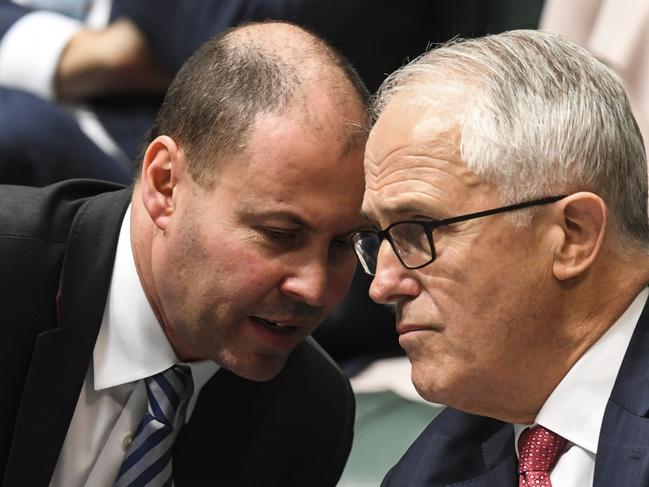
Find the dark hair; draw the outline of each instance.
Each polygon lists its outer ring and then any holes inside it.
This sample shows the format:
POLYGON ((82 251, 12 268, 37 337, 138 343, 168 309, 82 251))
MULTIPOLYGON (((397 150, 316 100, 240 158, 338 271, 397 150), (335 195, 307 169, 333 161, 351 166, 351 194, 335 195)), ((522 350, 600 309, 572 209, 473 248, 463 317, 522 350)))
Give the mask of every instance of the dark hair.
MULTIPOLYGON (((169 135, 182 147, 187 159, 189 175, 199 184, 210 185, 218 156, 243 150, 247 133, 257 114, 262 112, 280 114, 289 107, 297 90, 301 87, 306 64, 342 74, 342 78, 350 83, 361 107, 365 110, 370 96, 362 80, 347 60, 318 36, 299 27, 312 42, 291 46, 294 56, 268 47, 268 43, 254 37, 237 36, 239 30, 263 23, 251 23, 224 31, 203 44, 182 66, 170 86, 154 123, 148 134, 145 147, 159 135, 169 135)), ((346 97, 349 92, 348 88, 342 92, 346 97)))

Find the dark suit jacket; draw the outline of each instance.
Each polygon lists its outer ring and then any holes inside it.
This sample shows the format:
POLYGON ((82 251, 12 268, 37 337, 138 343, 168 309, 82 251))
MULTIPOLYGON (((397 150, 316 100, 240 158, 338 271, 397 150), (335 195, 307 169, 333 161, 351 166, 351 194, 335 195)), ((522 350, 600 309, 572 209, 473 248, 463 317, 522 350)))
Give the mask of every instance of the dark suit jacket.
MULTIPOLYGON (((47 486, 57 461, 91 357, 104 309, 120 224, 130 198, 130 190, 96 181, 71 181, 40 189, 0 185, 0 303, 4 312, 0 327, 0 396, 0 475, 4 486, 47 486)), ((177 486, 221 485, 226 486, 332 486, 338 481, 351 446, 354 411, 353 396, 348 382, 312 339, 295 348, 282 372, 270 382, 260 383, 244 380, 222 369, 204 386, 190 422, 182 429, 174 449, 174 475, 177 486)))
MULTIPOLYGON (((448 408, 437 416, 387 475, 382 483, 382 487, 415 487, 452 486, 473 487, 518 487, 516 470, 517 464, 514 448, 514 426, 493 419, 472 415, 448 408)), ((600 434, 595 467, 594 487, 644 487, 649 485, 649 305, 646 304, 634 333, 607 405, 600 434)))

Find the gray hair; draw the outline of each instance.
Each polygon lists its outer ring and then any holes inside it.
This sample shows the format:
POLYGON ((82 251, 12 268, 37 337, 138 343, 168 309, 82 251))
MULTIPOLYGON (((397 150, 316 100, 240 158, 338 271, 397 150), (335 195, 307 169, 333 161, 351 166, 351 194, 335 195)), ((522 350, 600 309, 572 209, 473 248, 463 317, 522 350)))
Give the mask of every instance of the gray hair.
POLYGON ((621 81, 611 70, 592 57, 588 52, 557 35, 545 32, 518 30, 471 40, 456 40, 424 54, 388 77, 374 98, 373 109, 376 117, 396 93, 404 90, 425 108, 434 102, 434 86, 459 80, 466 82, 472 93, 461 123, 461 155, 470 170, 499 190, 505 204, 582 190, 596 193, 607 203, 617 238, 622 243, 648 250, 649 246, 649 224, 647 212, 647 169, 643 141, 621 81))

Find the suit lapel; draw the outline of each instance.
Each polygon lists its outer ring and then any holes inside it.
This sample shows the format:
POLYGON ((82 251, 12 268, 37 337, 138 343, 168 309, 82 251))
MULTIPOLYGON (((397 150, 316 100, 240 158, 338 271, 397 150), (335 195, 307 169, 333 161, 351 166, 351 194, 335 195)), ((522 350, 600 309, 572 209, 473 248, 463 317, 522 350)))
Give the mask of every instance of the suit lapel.
POLYGON ((40 334, 37 340, 18 413, 5 479, 5 485, 48 485, 68 429, 88 367, 103 314, 111 274, 119 227, 129 200, 129 191, 102 194, 91 199, 79 209, 71 228, 61 275, 59 328, 40 334))
POLYGON ((649 419, 637 416, 625 410, 613 402, 609 402, 601 431, 595 466, 594 487, 606 487, 614 485, 626 485, 629 480, 633 480, 632 485, 649 485, 649 468, 647 464, 649 457, 649 419))
POLYGON ((482 455, 485 472, 477 474, 474 478, 451 484, 451 486, 474 487, 518 487, 518 480, 516 474, 516 470, 517 462, 512 442, 513 435, 511 426, 508 426, 499 428, 492 436, 488 436, 483 442, 481 446, 482 455))
POLYGON ((490 418, 470 414, 447 407, 429 425, 384 479, 381 487, 401 487, 405 485, 423 487, 459 486, 466 487, 517 487, 513 426, 490 418))
POLYGON ((647 372, 649 368, 649 302, 645 306, 634 332, 606 408, 599 439, 594 482, 595 487, 625 484, 629 479, 633 479, 633 485, 649 485, 649 376, 647 372))
POLYGON ((73 413, 88 364, 88 358, 92 351, 96 334, 95 326, 87 326, 74 332, 58 329, 41 334, 38 338, 20 405, 5 478, 5 485, 47 485, 55 465, 73 413))
POLYGON ((518 487, 519 483, 516 474, 516 461, 513 455, 507 458, 485 474, 472 479, 450 484, 449 487, 518 487))
POLYGON ((175 443, 173 452, 173 468, 175 484, 179 486, 203 485, 208 478, 215 485, 246 485, 245 478, 252 477, 257 478, 259 465, 250 458, 251 452, 255 450, 251 444, 255 436, 254 431, 260 423, 259 418, 263 412, 262 406, 267 403, 265 398, 266 384, 253 382, 242 379, 225 369, 220 369, 201 391, 200 398, 189 422, 182 429, 175 443), (249 467, 253 462, 256 466, 253 473, 249 467))

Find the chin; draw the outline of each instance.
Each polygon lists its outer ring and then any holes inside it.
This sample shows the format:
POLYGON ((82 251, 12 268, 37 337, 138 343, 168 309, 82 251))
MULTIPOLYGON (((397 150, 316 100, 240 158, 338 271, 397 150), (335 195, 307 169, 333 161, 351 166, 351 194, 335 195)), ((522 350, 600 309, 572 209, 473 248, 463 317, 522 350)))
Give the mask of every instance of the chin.
POLYGON ((418 367, 413 365, 411 372, 411 379, 417 393, 424 399, 429 402, 439 404, 448 405, 452 395, 448 389, 444 387, 449 385, 444 383, 444 377, 438 377, 435 373, 427 374, 427 369, 419 370, 418 367))
POLYGON ((440 403, 439 393, 437 395, 434 389, 435 388, 431 388, 431 384, 420 384, 413 380, 413 384, 416 390, 420 397, 421 397, 427 401, 433 403, 440 403))
POLYGON ((265 382, 271 380, 279 374, 283 368, 285 363, 284 359, 273 358, 273 359, 260 360, 253 363, 249 362, 245 363, 241 363, 231 364, 231 366, 223 365, 223 367, 239 377, 249 380, 259 382, 265 382))
POLYGON ((434 392, 434 388, 431 387, 430 381, 424 380, 420 377, 418 375, 414 367, 413 366, 411 373, 411 380, 415 389, 420 396, 427 401, 432 402, 437 402, 433 399, 435 395, 434 392))

